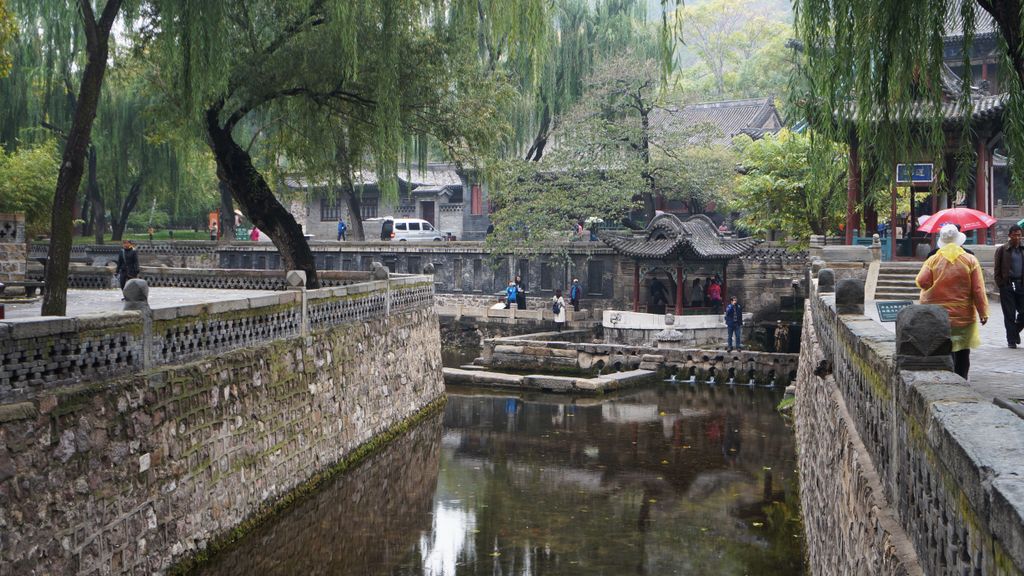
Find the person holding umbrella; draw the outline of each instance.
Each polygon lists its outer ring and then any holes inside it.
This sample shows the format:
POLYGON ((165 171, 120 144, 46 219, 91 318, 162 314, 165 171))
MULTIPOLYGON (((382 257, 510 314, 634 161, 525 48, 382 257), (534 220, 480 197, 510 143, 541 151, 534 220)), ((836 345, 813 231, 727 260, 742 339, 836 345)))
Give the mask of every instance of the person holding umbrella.
POLYGON ((961 248, 967 237, 954 225, 948 224, 939 229, 938 252, 926 260, 916 278, 916 284, 921 290, 920 303, 940 305, 947 310, 950 321, 954 371, 967 380, 970 364, 970 349, 981 345, 977 318, 983 326, 989 318, 989 309, 982 269, 977 258, 961 248))
POLYGON ((1007 341, 1009 348, 1016 348, 1021 342, 1021 332, 1024 328, 1024 247, 1021 243, 1022 235, 1021 225, 1014 224, 1009 228, 1008 241, 996 249, 994 260, 994 277, 1000 293, 1000 301, 1007 341))

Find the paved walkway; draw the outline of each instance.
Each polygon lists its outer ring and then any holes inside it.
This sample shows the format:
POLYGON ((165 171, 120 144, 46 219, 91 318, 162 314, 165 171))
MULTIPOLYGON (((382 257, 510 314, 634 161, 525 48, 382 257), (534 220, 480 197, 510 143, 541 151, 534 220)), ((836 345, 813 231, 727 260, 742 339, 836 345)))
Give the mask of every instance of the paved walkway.
MULTIPOLYGON (((1006 339, 999 302, 990 298, 990 321, 980 328, 982 347, 972 350, 969 383, 979 394, 988 399, 999 397, 1013 399, 1024 399, 1024 347, 1010 350, 1006 344, 1006 339)), ((865 307, 865 315, 878 320, 877 308, 874 301, 868 301, 865 307)), ((880 323, 895 334, 895 322, 880 323)))
MULTIPOLYGON (((229 290, 165 287, 150 287, 149 300, 151 308, 157 309, 210 302, 241 299, 278 293, 274 291, 260 290, 229 290)), ((102 290, 70 289, 67 295, 67 316, 120 311, 124 309, 121 299, 121 291, 116 289, 102 290)), ((23 318, 39 316, 43 298, 38 298, 33 302, 16 304, 0 302, 5 304, 6 318, 23 318)))

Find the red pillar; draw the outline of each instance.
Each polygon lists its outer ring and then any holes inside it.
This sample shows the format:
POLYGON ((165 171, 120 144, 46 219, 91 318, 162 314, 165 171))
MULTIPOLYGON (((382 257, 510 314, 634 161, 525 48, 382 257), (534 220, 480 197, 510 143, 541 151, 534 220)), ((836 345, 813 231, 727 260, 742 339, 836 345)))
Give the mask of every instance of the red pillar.
POLYGON ((639 262, 634 262, 633 287, 633 311, 638 313, 639 309, 640 273, 640 266, 639 262))
MULTIPOLYGON (((975 206, 977 210, 987 213, 989 213, 989 208, 987 205, 987 190, 986 181, 987 172, 986 168, 988 161, 986 155, 987 151, 983 139, 979 138, 978 144, 977 159, 976 186, 976 197, 975 206)), ((987 229, 978 229, 978 244, 985 244, 987 240, 987 229)))
POLYGON ((683 308, 683 271, 681 266, 676 266, 676 296, 675 309, 677 315, 681 315, 683 308))
POLYGON ((848 168, 847 205, 847 214, 845 226, 845 245, 853 245, 853 229, 859 227, 859 219, 856 209, 860 194, 860 171, 858 145, 856 138, 851 138, 849 151, 848 168))

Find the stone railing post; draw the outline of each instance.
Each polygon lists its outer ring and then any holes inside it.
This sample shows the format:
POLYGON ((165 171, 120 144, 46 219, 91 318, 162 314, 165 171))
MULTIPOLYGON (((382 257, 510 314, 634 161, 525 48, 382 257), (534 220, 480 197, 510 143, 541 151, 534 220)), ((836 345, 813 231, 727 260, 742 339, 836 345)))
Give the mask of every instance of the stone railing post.
POLYGON ((864 315, 864 310, 865 285, 862 280, 848 278, 840 281, 836 289, 836 310, 838 314, 853 314, 864 315))
POLYGON ((829 268, 820 268, 817 273, 818 283, 818 293, 830 293, 835 291, 835 278, 834 271, 829 268))
POLYGON ((301 326, 300 331, 303 336, 307 335, 309 331, 308 324, 308 313, 306 283, 306 275, 305 271, 299 270, 291 270, 286 273, 286 278, 288 285, 295 289, 299 290, 301 306, 301 326))
POLYGON ((142 352, 143 369, 147 370, 153 367, 153 317, 152 310, 148 303, 148 294, 149 288, 147 282, 141 279, 131 279, 126 282, 123 290, 124 300, 123 311, 137 311, 141 313, 143 326, 142 339, 142 352))
POLYGON ((896 321, 896 362, 898 370, 939 370, 952 371, 952 345, 950 337, 950 326, 948 312, 939 305, 912 305, 904 308, 898 313, 896 321))
POLYGON ((881 261, 881 240, 879 234, 872 234, 872 243, 869 249, 871 253, 873 261, 877 262, 881 261))
POLYGON ((391 287, 389 277, 390 273, 388 268, 380 262, 375 261, 371 263, 371 276, 372 280, 382 280, 386 282, 385 297, 385 310, 384 312, 385 318, 389 318, 392 301, 391 287))

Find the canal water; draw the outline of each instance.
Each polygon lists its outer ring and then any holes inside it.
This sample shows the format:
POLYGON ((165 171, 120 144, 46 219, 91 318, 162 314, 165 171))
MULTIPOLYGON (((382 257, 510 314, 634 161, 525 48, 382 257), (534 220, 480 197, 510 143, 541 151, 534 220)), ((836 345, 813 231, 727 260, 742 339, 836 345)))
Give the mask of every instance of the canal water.
POLYGON ((799 519, 794 435, 774 408, 781 396, 777 390, 681 383, 662 383, 599 398, 450 389, 447 407, 357 467, 249 534, 198 572, 205 575, 291 574, 448 576, 465 575, 796 575, 804 573, 802 529, 799 519))

